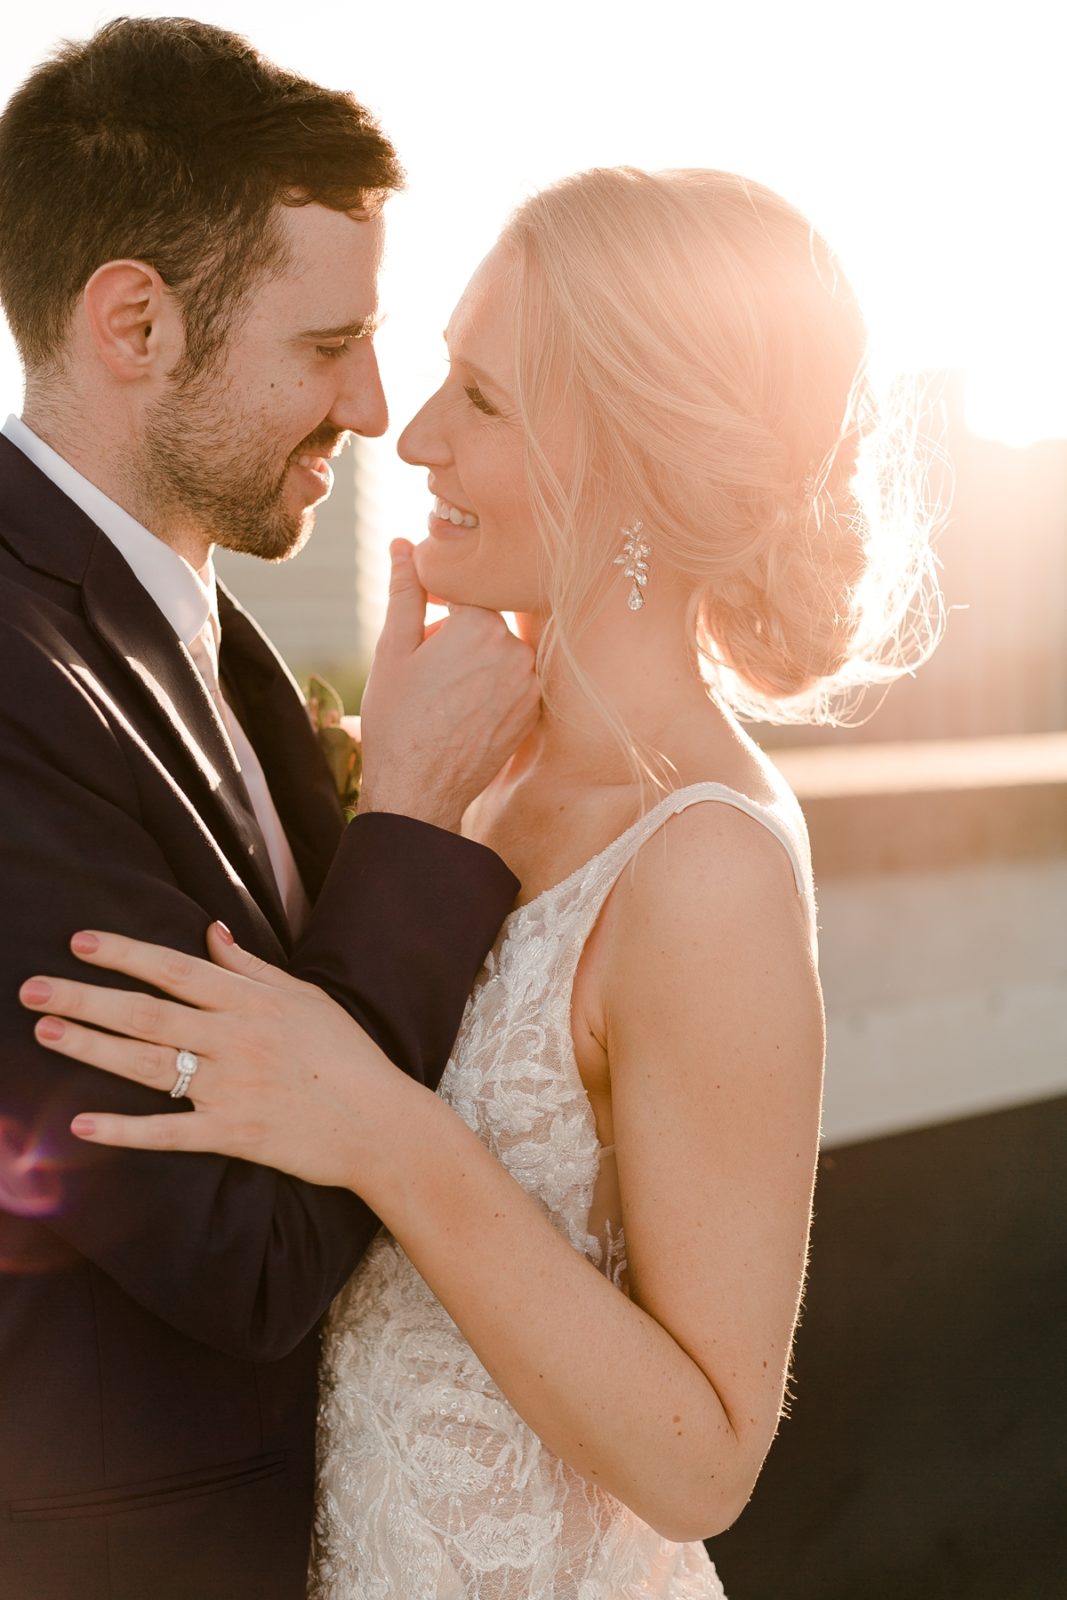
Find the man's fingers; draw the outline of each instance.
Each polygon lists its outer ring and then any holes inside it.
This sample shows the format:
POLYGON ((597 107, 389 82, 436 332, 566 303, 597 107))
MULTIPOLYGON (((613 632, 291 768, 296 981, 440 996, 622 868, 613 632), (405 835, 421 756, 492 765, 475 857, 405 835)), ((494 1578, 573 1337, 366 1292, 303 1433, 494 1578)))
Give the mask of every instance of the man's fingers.
POLYGON ((419 580, 412 556, 412 547, 406 540, 394 540, 389 549, 392 562, 388 606, 378 645, 379 652, 403 654, 412 654, 423 641, 426 604, 426 593, 419 580))

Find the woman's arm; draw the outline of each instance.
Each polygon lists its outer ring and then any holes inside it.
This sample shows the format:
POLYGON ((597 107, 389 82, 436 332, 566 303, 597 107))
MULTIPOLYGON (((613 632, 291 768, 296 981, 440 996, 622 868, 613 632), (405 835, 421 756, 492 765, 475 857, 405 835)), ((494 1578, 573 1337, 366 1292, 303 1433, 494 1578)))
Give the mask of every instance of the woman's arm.
MULTIPOLYGON (((99 1120, 95 1136, 111 1141, 193 1149, 192 1140, 358 1190, 391 1229, 517 1410, 553 1451, 674 1540, 708 1536, 728 1526, 745 1503, 775 1429, 803 1274, 817 1136, 822 1043, 821 1010, 803 915, 781 847, 748 819, 705 806, 677 817, 617 886, 604 959, 604 1007, 632 1293, 628 1300, 571 1246, 449 1107, 393 1070, 336 1006, 284 975, 241 980, 258 992, 247 1019, 219 1011, 224 979, 191 1035, 188 1012, 162 1004, 147 1036, 162 1039, 182 1026, 190 1048, 212 1052, 193 1116, 99 1120)), ((173 1074, 173 1052, 129 1045, 128 1071, 173 1074)), ((58 1047, 114 1060, 114 1043, 70 1028, 58 1047)), ((161 986, 180 993, 190 982, 185 958, 161 986)), ((93 990, 85 1020, 114 1028, 93 990)))
POLYGON ((466 1128, 428 1098, 407 1130, 399 1184, 384 1173, 372 1202, 519 1413, 554 1452, 630 1506, 667 1537, 685 1541, 721 1532, 743 1509, 777 1426, 804 1272, 818 1134, 823 1044, 821 1001, 808 942, 806 910, 795 894, 789 861, 776 841, 742 815, 708 805, 674 819, 614 890, 603 959, 603 994, 615 1134, 632 1297, 629 1301, 568 1244, 466 1128))

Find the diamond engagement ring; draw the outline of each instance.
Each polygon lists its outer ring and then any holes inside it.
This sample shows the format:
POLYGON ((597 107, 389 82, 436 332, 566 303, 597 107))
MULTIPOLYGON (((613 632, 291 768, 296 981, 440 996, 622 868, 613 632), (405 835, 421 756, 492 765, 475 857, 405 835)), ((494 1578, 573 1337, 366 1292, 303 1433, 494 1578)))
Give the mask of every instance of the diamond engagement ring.
POLYGON ((175 1084, 169 1092, 171 1098, 182 1098, 186 1096, 190 1085, 199 1065, 198 1056, 185 1048, 177 1051, 176 1066, 178 1075, 175 1084))

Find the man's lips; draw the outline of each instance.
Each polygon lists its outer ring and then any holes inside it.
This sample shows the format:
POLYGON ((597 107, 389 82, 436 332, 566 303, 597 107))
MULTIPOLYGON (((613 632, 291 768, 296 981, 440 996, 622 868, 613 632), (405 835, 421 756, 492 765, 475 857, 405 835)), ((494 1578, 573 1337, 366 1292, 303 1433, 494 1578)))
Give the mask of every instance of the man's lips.
POLYGON ((313 500, 324 498, 332 491, 334 480, 334 473, 327 459, 322 456, 303 453, 291 460, 290 471, 294 470, 304 476, 307 487, 313 500))
POLYGON ((316 437, 312 436, 305 440, 292 455, 291 459, 305 465, 310 460, 329 462, 339 455, 347 442, 348 434, 316 437))
POLYGON ((313 437, 291 454, 289 468, 296 467, 309 473, 328 488, 332 487, 334 476, 330 463, 331 459, 339 455, 347 439, 346 435, 333 435, 317 440, 313 437))

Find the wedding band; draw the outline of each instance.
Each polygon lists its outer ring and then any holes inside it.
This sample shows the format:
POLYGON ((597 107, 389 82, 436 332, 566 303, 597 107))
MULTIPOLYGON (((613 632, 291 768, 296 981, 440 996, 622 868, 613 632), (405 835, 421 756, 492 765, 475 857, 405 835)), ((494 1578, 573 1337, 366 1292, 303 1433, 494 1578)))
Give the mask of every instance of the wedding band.
POLYGON ((191 1051, 184 1049, 179 1049, 176 1058, 177 1079, 169 1093, 171 1098, 183 1098, 187 1093, 190 1085, 199 1065, 198 1057, 191 1051))

